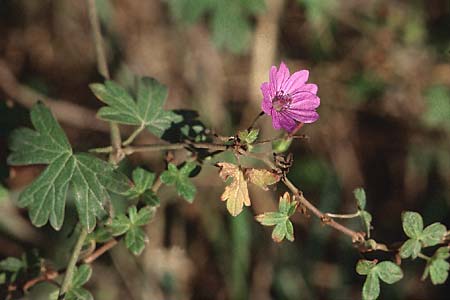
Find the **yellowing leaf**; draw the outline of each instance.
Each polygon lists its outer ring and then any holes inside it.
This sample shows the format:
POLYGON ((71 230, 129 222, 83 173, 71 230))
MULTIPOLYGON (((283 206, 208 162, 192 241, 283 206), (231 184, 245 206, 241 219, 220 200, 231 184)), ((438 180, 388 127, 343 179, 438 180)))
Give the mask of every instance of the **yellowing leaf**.
POLYGON ((227 201, 227 209, 232 216, 237 216, 243 209, 243 205, 250 206, 251 204, 248 192, 247 182, 245 180, 244 175, 242 171, 239 166, 229 163, 216 163, 220 168, 219 175, 226 181, 230 176, 233 180, 230 185, 226 186, 224 192, 221 197, 221 201, 227 201))
POLYGON ((266 191, 268 190, 268 186, 277 183, 280 179, 280 175, 276 174, 265 169, 255 169, 251 168, 253 169, 247 169, 245 173, 249 181, 254 184, 266 191))

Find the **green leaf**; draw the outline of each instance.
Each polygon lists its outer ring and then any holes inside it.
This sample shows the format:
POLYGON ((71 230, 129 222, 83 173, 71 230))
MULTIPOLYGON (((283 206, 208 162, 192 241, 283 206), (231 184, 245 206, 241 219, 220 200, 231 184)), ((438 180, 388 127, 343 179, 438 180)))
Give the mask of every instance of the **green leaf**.
POLYGON ((377 262, 375 261, 363 260, 359 260, 356 267, 356 272, 360 275, 366 275, 376 266, 377 262))
POLYGON ((402 225, 405 233, 408 237, 413 238, 419 238, 422 233, 423 229, 423 220, 420 214, 413 212, 407 211, 402 213, 402 225))
POLYGON ((0 273, 0 285, 4 284, 6 281, 6 274, 4 273, 0 273))
POLYGON ((189 175, 196 166, 194 162, 187 162, 180 170, 173 164, 169 162, 168 169, 162 173, 160 177, 162 182, 168 185, 175 185, 178 194, 184 198, 189 202, 192 203, 196 192, 196 187, 194 186, 189 178, 189 175))
POLYGON ((247 130, 240 131, 238 134, 238 138, 239 136, 240 140, 247 144, 251 144, 257 140, 259 133, 259 129, 256 129, 254 128, 249 131, 247 130))
POLYGON ((370 232, 372 228, 371 224, 372 220, 372 215, 368 212, 364 210, 361 210, 360 213, 360 217, 363 223, 366 230, 367 236, 368 237, 370 238, 370 232))
POLYGON ((100 243, 104 243, 108 241, 112 238, 112 233, 105 227, 97 227, 95 231, 90 234, 90 239, 95 241, 96 242, 100 243))
POLYGON ((450 269, 450 264, 445 260, 450 257, 449 253, 450 249, 447 247, 440 247, 435 253, 432 258, 428 262, 421 280, 424 280, 430 275, 431 280, 434 285, 442 284, 445 283, 448 277, 448 273, 450 269))
POLYGON ((151 188, 155 179, 155 174, 144 169, 139 167, 134 170, 132 174, 132 178, 135 185, 134 190, 138 195, 142 194, 147 190, 151 188))
POLYGON ((355 197, 357 201, 358 210, 364 210, 366 206, 366 197, 365 190, 362 188, 358 188, 353 191, 355 197))
POLYGON ((85 264, 83 264, 75 270, 72 282, 72 287, 77 288, 82 287, 90 278, 92 274, 92 269, 89 265, 85 264))
POLYGON ((17 258, 13 257, 9 257, 1 261, 0 262, 0 271, 17 272, 21 269, 25 267, 24 262, 21 260, 17 258))
POLYGON ((266 212, 255 217, 258 222, 265 226, 273 226, 287 221, 288 220, 288 216, 284 213, 278 212, 266 212))
POLYGON ((107 191, 123 194, 129 190, 128 179, 122 174, 114 170, 113 166, 88 154, 74 154, 63 131, 50 112, 43 104, 39 103, 31 108, 31 119, 36 131, 29 129, 19 129, 13 132, 10 146, 12 153, 8 159, 9 165, 49 164, 48 166, 36 180, 21 193, 18 203, 23 207, 28 207, 30 218, 33 224, 38 227, 45 225, 49 221, 54 229, 59 230, 63 224, 66 200, 68 193, 73 196, 81 224, 90 232, 95 228, 96 218, 104 215, 103 202, 109 198, 107 191))
POLYGON ((281 242, 285 238, 290 241, 294 241, 294 230, 293 225, 289 218, 295 211, 298 204, 296 201, 291 202, 289 193, 287 191, 279 200, 279 212, 267 212, 256 216, 255 219, 260 223, 265 226, 275 226, 275 227, 272 233, 272 239, 276 242, 281 242))
POLYGON ((159 83, 154 79, 146 77, 138 79, 137 96, 136 102, 128 92, 115 82, 106 80, 105 84, 92 84, 89 86, 98 99, 108 105, 99 110, 98 115, 103 120, 113 121, 118 123, 145 127, 154 134, 159 137, 174 123, 180 122, 183 118, 173 112, 163 110, 163 106, 167 96, 167 88, 159 83))
POLYGON ((386 283, 391 284, 395 283, 403 278, 403 273, 400 267, 394 263, 389 261, 383 261, 376 266, 376 270, 380 279, 386 283))
POLYGON ((288 150, 293 140, 292 138, 284 138, 282 139, 278 139, 272 142, 272 151, 277 154, 285 152, 288 150))
POLYGON ((445 235, 447 231, 446 226, 440 223, 436 222, 426 227, 423 231, 420 237, 420 238, 423 243, 424 247, 437 245, 441 242, 445 235))
POLYGON ((113 236, 118 236, 123 234, 129 230, 131 226, 130 220, 125 216, 125 215, 121 214, 115 217, 112 221, 110 226, 112 233, 113 236))
POLYGON ((431 280, 434 285, 442 284, 445 283, 448 277, 448 273, 450 268, 450 264, 446 261, 442 259, 436 259, 431 262, 429 270, 431 280))
POLYGON ((290 220, 286 220, 286 239, 292 242, 294 241, 294 230, 292 222, 290 220))
POLYGON ((380 287, 379 280, 378 276, 376 272, 370 272, 367 277, 363 286, 362 295, 364 300, 373 300, 377 299, 380 293, 380 287))
POLYGON ((281 223, 278 223, 275 227, 272 233, 272 238, 274 241, 279 243, 280 242, 284 239, 287 233, 286 221, 281 223))
POLYGON ((160 201, 156 194, 151 190, 147 190, 142 194, 141 198, 144 204, 150 206, 154 207, 160 205, 160 201))
POLYGON ((422 246, 419 240, 417 239, 409 239, 401 246, 400 251, 400 255, 402 258, 406 258, 410 257, 413 259, 417 258, 417 257, 421 250, 422 246))
POLYGON ((138 213, 136 213, 136 206, 135 208, 134 206, 129 208, 129 214, 130 222, 135 226, 142 226, 148 223, 154 215, 155 211, 153 208, 147 206, 140 209, 138 213))
POLYGON ((68 291, 65 298, 67 300, 92 300, 94 299, 91 293, 85 289, 83 288, 73 288, 68 291))
POLYGON ((145 248, 145 244, 148 240, 144 232, 141 228, 132 226, 125 236, 125 243, 127 248, 135 255, 140 255, 144 249, 145 248))

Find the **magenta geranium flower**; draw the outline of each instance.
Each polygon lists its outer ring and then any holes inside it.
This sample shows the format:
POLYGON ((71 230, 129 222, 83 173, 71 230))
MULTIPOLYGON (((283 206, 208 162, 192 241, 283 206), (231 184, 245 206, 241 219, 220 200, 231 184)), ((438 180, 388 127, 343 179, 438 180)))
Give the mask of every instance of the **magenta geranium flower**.
POLYGON ((289 132, 291 132, 297 127, 298 123, 311 123, 316 121, 319 117, 316 109, 320 104, 320 98, 316 95, 318 88, 316 84, 306 83, 309 75, 309 70, 301 70, 290 75, 289 69, 282 61, 278 69, 274 66, 270 67, 269 82, 265 82, 260 86, 263 94, 262 110, 272 117, 272 121, 274 129, 279 129, 283 128, 289 132))

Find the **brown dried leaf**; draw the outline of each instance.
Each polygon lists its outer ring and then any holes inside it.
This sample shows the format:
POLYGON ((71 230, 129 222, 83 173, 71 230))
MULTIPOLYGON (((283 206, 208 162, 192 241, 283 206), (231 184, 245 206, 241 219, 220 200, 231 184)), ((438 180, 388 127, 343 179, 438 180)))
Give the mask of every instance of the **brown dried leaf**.
POLYGON ((230 185, 226 186, 224 192, 221 197, 221 201, 227 201, 227 209, 232 216, 236 216, 243 210, 243 206, 250 206, 251 204, 248 192, 247 182, 245 180, 244 175, 242 171, 239 166, 229 163, 217 163, 216 165, 220 167, 219 175, 221 176, 223 180, 227 180, 230 176, 233 180, 230 185))
POLYGON ((247 169, 245 173, 249 181, 254 184, 266 191, 269 190, 268 186, 277 183, 280 179, 281 178, 279 174, 276 174, 265 169, 256 169, 250 168, 252 169, 247 169))

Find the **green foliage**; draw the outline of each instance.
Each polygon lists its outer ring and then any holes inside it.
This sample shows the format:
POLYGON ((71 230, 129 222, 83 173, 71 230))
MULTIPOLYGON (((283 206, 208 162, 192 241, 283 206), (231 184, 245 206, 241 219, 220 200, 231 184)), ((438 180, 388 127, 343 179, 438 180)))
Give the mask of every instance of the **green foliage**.
POLYGON ((71 285, 66 295, 66 300, 93 300, 93 297, 91 293, 82 287, 86 283, 88 282, 92 274, 92 270, 90 266, 85 264, 75 269, 71 285))
POLYGON ((427 90, 425 97, 427 102, 427 109, 422 117, 425 124, 431 127, 444 127, 450 130, 450 89, 447 87, 437 85, 439 86, 434 86, 427 90))
POLYGON ((18 272, 20 269, 25 267, 25 266, 24 262, 20 259, 13 257, 9 257, 1 261, 0 262, 0 271, 14 272, 18 272))
POLYGON ((281 242, 285 238, 290 241, 294 241, 294 232, 293 225, 289 218, 295 213, 298 206, 298 201, 291 201, 289 193, 285 193, 280 199, 279 204, 279 208, 278 212, 268 212, 259 215, 255 217, 258 222, 265 226, 275 226, 272 233, 272 239, 276 242, 281 242))
POLYGON ((12 152, 8 159, 9 165, 20 165, 47 164, 48 166, 36 180, 21 193, 18 203, 24 207, 28 207, 31 221, 34 225, 39 227, 44 225, 49 221, 54 229, 59 230, 63 224, 67 194, 74 198, 76 207, 81 224, 90 232, 95 228, 96 218, 104 215, 103 202, 109 198, 107 191, 118 193, 125 193, 129 188, 128 179, 120 173, 114 170, 113 166, 89 154, 74 154, 65 134, 49 110, 43 104, 37 103, 31 110, 31 120, 37 131, 22 127, 14 131, 11 137, 10 147, 12 152))
POLYGON ((272 144, 272 151, 277 154, 285 152, 288 150, 293 140, 292 138, 281 138, 283 139, 278 139, 273 141, 272 144))
POLYGON ((0 185, 0 202, 7 198, 8 196, 8 191, 1 183, 0 185))
POLYGON ((185 23, 193 23, 198 21, 201 16, 210 15, 209 23, 212 28, 212 39, 218 47, 224 48, 236 53, 241 53, 247 48, 250 36, 251 28, 249 20, 250 16, 261 12, 264 8, 264 0, 233 0, 225 1, 203 0, 196 1, 190 0, 169 0, 169 6, 172 14, 178 20, 185 23))
POLYGON ((115 217, 109 227, 110 227, 113 236, 119 236, 125 234, 125 244, 128 249, 135 255, 140 255, 144 249, 147 238, 143 229, 140 227, 148 223, 152 218, 154 214, 155 209, 149 206, 142 207, 138 212, 136 207, 133 206, 128 209, 128 217, 123 214, 121 214, 115 217))
POLYGON ((450 250, 447 246, 438 248, 433 256, 427 263, 425 270, 421 279, 424 280, 430 275, 431 280, 434 285, 442 284, 446 281, 448 277, 448 273, 450 269, 450 263, 446 261, 450 256, 450 250))
POLYGON ((163 106, 167 96, 167 88, 154 79, 146 77, 138 79, 136 99, 118 84, 112 81, 106 81, 105 84, 96 83, 89 86, 98 99, 108 105, 100 109, 97 115, 104 120, 113 121, 122 124, 134 125, 145 128, 160 138, 166 130, 174 123, 180 122, 183 118, 173 112, 164 110, 163 106))
POLYGON ((384 261, 377 264, 377 261, 359 260, 356 267, 356 270, 358 274, 367 276, 363 288, 362 295, 364 300, 373 300, 378 298, 380 293, 380 286, 379 279, 388 284, 392 284, 402 279, 403 277, 403 272, 399 266, 389 261, 384 261))
POLYGON ((1 281, 6 282, 16 282, 16 280, 22 280, 28 278, 32 278, 40 273, 42 261, 37 251, 34 249, 24 254, 23 254, 21 258, 9 257, 1 261, 0 262, 0 284, 2 284, 1 281))
POLYGON ((359 215, 366 231, 368 239, 369 237, 370 239, 370 232, 372 227, 371 225, 372 217, 370 213, 365 210, 366 204, 366 196, 365 192, 363 188, 358 188, 353 191, 355 198, 357 202, 357 206, 359 213, 359 215))
POLYGON ((162 173, 160 177, 162 182, 168 185, 175 185, 178 194, 189 202, 191 203, 194 199, 196 191, 196 187, 193 184, 189 178, 190 173, 195 169, 196 165, 194 162, 188 162, 183 165, 179 170, 175 164, 169 163, 167 170, 162 173))
POLYGON ((238 136, 241 141, 247 144, 251 144, 255 142, 258 137, 259 133, 259 129, 254 129, 254 128, 250 130, 251 131, 247 130, 239 131, 238 136))
POLYGON ((442 224, 436 222, 428 226, 424 230, 423 219, 419 213, 406 211, 402 215, 402 223, 403 229, 406 235, 410 238, 404 243, 400 249, 400 255, 402 258, 406 258, 410 257, 414 259, 418 256, 422 248, 436 245, 440 243, 444 237, 447 231, 446 227, 442 224))
POLYGON ((132 174, 132 178, 134 183, 134 187, 129 190, 128 196, 132 198, 140 197, 144 204, 151 206, 157 206, 160 204, 160 200, 156 195, 151 189, 155 179, 155 174, 144 169, 139 167, 134 170, 132 174))

